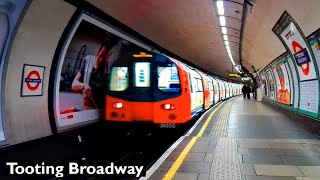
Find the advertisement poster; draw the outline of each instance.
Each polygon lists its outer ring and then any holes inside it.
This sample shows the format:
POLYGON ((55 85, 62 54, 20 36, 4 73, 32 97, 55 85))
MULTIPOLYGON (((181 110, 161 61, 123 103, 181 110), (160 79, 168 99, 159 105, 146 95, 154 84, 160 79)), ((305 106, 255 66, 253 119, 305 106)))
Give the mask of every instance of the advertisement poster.
POLYGON ((291 101, 290 84, 288 77, 288 75, 284 64, 280 64, 282 65, 277 65, 274 70, 274 73, 277 85, 277 102, 283 103, 289 105, 290 105, 291 101))
POLYGON ((105 110, 105 95, 107 88, 107 76, 110 71, 110 67, 115 60, 119 57, 119 54, 134 50, 151 49, 146 46, 119 32, 115 30, 103 23, 85 14, 83 14, 78 20, 67 41, 63 50, 62 56, 60 57, 58 75, 59 82, 56 91, 56 99, 55 103, 57 111, 56 112, 56 120, 57 126, 61 129, 66 126, 81 124, 96 120, 104 117, 103 114, 105 110))
POLYGON ((268 70, 267 73, 267 83, 269 92, 268 94, 268 98, 272 100, 275 100, 275 84, 270 70, 268 70))
POLYGON ((314 54, 318 69, 320 68, 320 30, 319 30, 313 34, 309 37, 309 40, 308 40, 312 50, 314 54))
POLYGON ((262 90, 262 96, 267 96, 267 95, 269 91, 267 87, 266 80, 265 72, 262 72, 260 78, 260 82, 262 90))
MULTIPOLYGON (((2 79, 2 74, 3 70, 4 62, 6 58, 10 42, 12 39, 14 30, 17 28, 17 24, 19 19, 20 19, 22 13, 28 2, 27 0, 0 0, 0 79, 2 79)), ((1 141, 5 140, 5 136, 4 136, 2 120, 0 119, 0 142, 1 141)), ((0 92, 2 88, 2 86, 1 88, 2 83, 0 83, 0 92)), ((0 118, 3 116, 0 113, 0 118)))

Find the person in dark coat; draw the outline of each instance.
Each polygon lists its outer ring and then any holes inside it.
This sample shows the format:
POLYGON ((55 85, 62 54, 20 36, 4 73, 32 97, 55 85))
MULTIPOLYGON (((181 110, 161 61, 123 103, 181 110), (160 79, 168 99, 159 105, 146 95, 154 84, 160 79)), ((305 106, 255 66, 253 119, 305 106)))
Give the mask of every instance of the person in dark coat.
POLYGON ((246 98, 248 86, 248 84, 245 84, 242 88, 243 98, 246 98))

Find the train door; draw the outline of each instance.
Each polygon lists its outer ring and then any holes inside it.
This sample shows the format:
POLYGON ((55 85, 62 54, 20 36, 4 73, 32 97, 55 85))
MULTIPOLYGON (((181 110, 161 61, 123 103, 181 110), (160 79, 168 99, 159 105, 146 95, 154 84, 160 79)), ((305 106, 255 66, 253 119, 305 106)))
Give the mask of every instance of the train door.
POLYGON ((196 116, 198 114, 202 111, 204 110, 204 100, 203 85, 202 80, 200 74, 193 69, 190 68, 186 66, 187 67, 190 79, 191 93, 191 111, 192 117, 196 116))
POLYGON ((225 89, 226 95, 227 96, 225 96, 227 100, 230 96, 230 90, 229 83, 225 82, 224 81, 225 87, 226 91, 225 89))
POLYGON ((218 81, 217 81, 213 78, 212 77, 213 82, 214 92, 214 103, 217 103, 220 99, 220 89, 218 81))
POLYGON ((220 100, 224 100, 225 98, 225 88, 224 83, 220 80, 218 80, 220 88, 220 100))
POLYGON ((214 90, 213 81, 209 76, 205 77, 207 78, 209 87, 210 95, 210 105, 211 107, 214 103, 214 90))

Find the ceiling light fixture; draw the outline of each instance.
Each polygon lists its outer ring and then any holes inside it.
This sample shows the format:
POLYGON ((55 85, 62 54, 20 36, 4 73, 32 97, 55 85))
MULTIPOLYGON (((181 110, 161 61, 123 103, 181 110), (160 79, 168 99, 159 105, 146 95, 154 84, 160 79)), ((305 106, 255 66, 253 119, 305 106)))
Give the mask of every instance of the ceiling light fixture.
POLYGON ((232 54, 229 43, 227 33, 226 23, 226 19, 224 15, 224 5, 222 0, 218 0, 216 4, 219 16, 219 20, 221 27, 222 25, 221 29, 223 36, 224 43, 227 51, 227 53, 231 62, 232 62, 233 66, 235 66, 234 60, 233 59, 232 54))
POLYGON ((219 15, 224 15, 224 10, 223 1, 219 0, 221 1, 217 1, 217 6, 219 15))
POLYGON ((221 30, 222 28, 222 33, 225 34, 227 34, 227 30, 226 27, 222 27, 221 30))
POLYGON ((219 18, 220 22, 221 27, 222 26, 226 26, 226 20, 224 16, 220 16, 219 18))
POLYGON ((228 36, 225 34, 224 36, 223 34, 223 38, 226 42, 228 40, 228 36))

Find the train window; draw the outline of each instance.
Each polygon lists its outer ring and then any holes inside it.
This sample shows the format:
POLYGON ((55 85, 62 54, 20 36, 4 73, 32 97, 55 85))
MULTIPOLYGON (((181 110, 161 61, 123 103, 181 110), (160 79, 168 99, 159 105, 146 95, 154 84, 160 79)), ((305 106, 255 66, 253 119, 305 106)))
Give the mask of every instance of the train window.
POLYGON ((128 86, 128 67, 113 67, 111 71, 111 76, 110 80, 109 89, 111 91, 124 91, 128 86))
POLYGON ((202 80, 201 79, 197 79, 198 89, 199 92, 202 92, 203 91, 203 87, 202 80))
POLYGON ((148 62, 136 62, 135 64, 134 62, 134 67, 135 75, 134 77, 135 81, 134 86, 137 87, 150 87, 150 63, 148 62))
POLYGON ((180 83, 179 79, 178 70, 175 64, 171 63, 159 63, 157 68, 158 80, 158 88, 163 91, 168 92, 180 92, 180 83))
POLYGON ((209 82, 209 90, 212 91, 213 91, 213 87, 212 82, 209 82))

